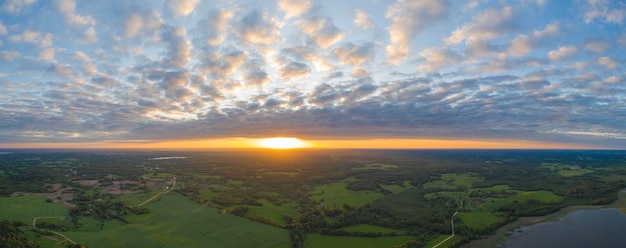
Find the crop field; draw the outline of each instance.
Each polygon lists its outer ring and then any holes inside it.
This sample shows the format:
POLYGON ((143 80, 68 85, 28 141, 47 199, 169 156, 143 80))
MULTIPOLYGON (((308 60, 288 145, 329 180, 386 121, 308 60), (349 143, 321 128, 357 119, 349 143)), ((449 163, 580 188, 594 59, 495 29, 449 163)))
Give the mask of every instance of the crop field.
POLYGON ((346 188, 346 182, 340 182, 336 183, 328 184, 316 187, 310 199, 317 201, 323 201, 320 205, 327 206, 335 206, 340 207, 346 204, 353 207, 359 207, 372 202, 381 198, 383 198, 383 194, 373 191, 369 190, 353 191, 346 188))
POLYGON ((282 229, 226 214, 219 214, 218 210, 199 205, 177 194, 171 193, 162 196, 161 200, 146 204, 152 212, 141 215, 132 215, 127 218, 130 223, 125 225, 112 224, 99 231, 77 231, 64 233, 69 237, 90 247, 204 247, 208 246, 215 247, 289 247, 290 242, 287 231, 282 229), (266 246, 258 246, 262 243, 266 246))
POLYGON ((68 215, 68 211, 64 205, 58 203, 46 202, 46 198, 33 196, 22 196, 18 197, 0 197, 0 219, 18 220, 28 225, 30 225, 35 217, 46 216, 64 216, 68 215))
POLYGON ((381 237, 372 238, 348 236, 329 236, 317 234, 307 234, 304 244, 304 247, 349 247, 370 248, 391 247, 395 247, 410 241, 415 240, 415 237, 409 236, 381 237))

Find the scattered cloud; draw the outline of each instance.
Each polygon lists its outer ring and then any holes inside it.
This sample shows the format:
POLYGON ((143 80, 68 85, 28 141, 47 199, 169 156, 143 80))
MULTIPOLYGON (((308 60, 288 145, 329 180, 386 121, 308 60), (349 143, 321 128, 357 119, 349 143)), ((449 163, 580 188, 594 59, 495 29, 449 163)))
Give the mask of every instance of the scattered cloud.
POLYGON ((269 15, 258 10, 252 10, 241 19, 238 28, 242 41, 249 44, 264 45, 269 45, 277 43, 280 41, 280 24, 278 20, 269 16, 269 15))
POLYGON ((471 22, 452 32, 452 34, 445 41, 451 44, 457 44, 465 40, 486 39, 493 39, 510 33, 517 28, 516 20, 513 9, 511 6, 506 6, 498 9, 488 9, 475 16, 471 22))
POLYGON ((409 50, 414 36, 425 29, 428 24, 443 19, 448 13, 448 3, 442 0, 401 0, 389 6, 385 16, 393 21, 387 29, 389 31, 390 43, 386 48, 387 56, 387 63, 391 65, 396 65, 408 56, 409 50))
POLYGON ((278 5, 281 10, 285 12, 285 18, 288 19, 299 16, 309 11, 313 5, 310 1, 306 0, 279 0, 278 5))
POLYGON ((241 136, 250 137, 286 135, 308 138, 378 138, 403 137, 416 138, 524 140, 582 143, 599 147, 624 148, 625 127, 623 101, 626 95, 625 78, 622 65, 626 59, 626 35, 622 33, 624 3, 617 1, 567 1, 557 4, 544 0, 466 2, 425 0, 364 1, 356 8, 342 1, 278 0, 271 3, 235 0, 210 2, 203 0, 149 1, 114 4, 64 0, 42 1, 8 0, 1 3, 0 28, 0 107, 0 143, 23 142, 75 142, 111 140, 170 140, 241 136), (567 10, 573 15, 547 15, 557 8, 567 10))
POLYGON ((171 11, 177 16, 186 16, 190 14, 196 7, 200 2, 199 0, 168 0, 167 3, 171 11))
POLYGON ((324 18, 314 17, 312 18, 304 19, 297 22, 297 24, 300 28, 302 32, 306 35, 318 46, 323 49, 325 49, 331 46, 340 41, 344 37, 344 33, 339 30, 330 19, 324 18))
POLYGON ((36 0, 7 0, 3 2, 2 8, 3 10, 10 13, 16 13, 20 12, 25 8, 30 5, 36 2, 36 0))
POLYGON ((96 24, 96 20, 92 17, 87 15, 88 16, 81 16, 75 12, 76 6, 76 0, 55 0, 54 2, 56 7, 58 11, 62 13, 65 17, 66 22, 72 25, 92 25, 92 26, 96 24))
POLYGON ((374 23, 372 21, 370 17, 365 11, 360 9, 356 9, 355 12, 355 18, 353 22, 355 26, 356 26, 362 29, 369 29, 374 27, 374 23))
POLYGON ((558 50, 553 50, 548 53, 548 57, 552 60, 559 61, 571 58, 572 57, 577 53, 578 49, 574 46, 563 46, 558 48, 558 50))

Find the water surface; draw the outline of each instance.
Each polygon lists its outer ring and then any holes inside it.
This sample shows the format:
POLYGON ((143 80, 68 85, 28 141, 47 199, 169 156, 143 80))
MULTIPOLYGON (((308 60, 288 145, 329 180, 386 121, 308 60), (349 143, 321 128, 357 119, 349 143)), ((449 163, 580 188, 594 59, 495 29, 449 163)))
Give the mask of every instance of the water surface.
POLYGON ((508 238, 504 245, 500 245, 499 247, 515 248, 530 247, 540 248, 545 247, 566 247, 570 248, 597 247, 626 247, 626 214, 621 214, 617 209, 611 208, 605 209, 594 209, 578 210, 570 213, 555 222, 547 222, 534 225, 525 228, 525 231, 517 233, 508 238))

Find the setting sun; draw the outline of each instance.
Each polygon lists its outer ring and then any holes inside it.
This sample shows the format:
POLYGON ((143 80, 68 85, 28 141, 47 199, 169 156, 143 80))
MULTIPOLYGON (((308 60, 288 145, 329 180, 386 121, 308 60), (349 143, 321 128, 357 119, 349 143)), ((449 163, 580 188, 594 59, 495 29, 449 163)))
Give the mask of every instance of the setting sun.
POLYGON ((257 143, 258 146, 263 148, 278 149, 285 149, 302 148, 311 146, 308 143, 296 138, 290 138, 278 137, 276 138, 272 138, 260 139, 257 143))

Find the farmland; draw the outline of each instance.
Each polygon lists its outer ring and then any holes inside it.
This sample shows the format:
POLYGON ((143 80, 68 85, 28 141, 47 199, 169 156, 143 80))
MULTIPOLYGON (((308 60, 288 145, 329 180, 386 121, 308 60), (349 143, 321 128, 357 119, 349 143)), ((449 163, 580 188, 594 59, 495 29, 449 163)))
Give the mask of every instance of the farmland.
POLYGON ((77 243, 92 247, 202 247, 208 244, 215 247, 430 247, 451 236, 451 218, 454 212, 455 236, 438 247, 455 247, 488 234, 520 217, 550 214, 566 206, 585 204, 606 204, 616 200, 616 191, 626 187, 626 157, 618 153, 571 151, 536 152, 532 151, 330 151, 305 150, 283 151, 142 151, 115 153, 106 151, 38 152, 28 150, 0 155, 0 219, 21 222, 22 237, 44 247, 65 247, 70 241, 46 230, 61 233, 77 243), (37 220, 38 230, 30 227, 35 217, 50 217, 37 220))

